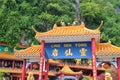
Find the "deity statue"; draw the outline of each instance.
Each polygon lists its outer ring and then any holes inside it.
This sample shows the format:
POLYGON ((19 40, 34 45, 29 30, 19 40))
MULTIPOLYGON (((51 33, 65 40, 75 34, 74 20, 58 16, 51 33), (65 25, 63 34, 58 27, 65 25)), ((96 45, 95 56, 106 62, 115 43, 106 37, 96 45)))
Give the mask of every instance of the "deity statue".
POLYGON ((75 59, 77 65, 80 65, 81 63, 81 59, 75 59))
POLYGON ((105 80, 113 80, 111 74, 107 72, 105 74, 105 80))
POLYGON ((34 80, 34 77, 32 72, 29 72, 28 75, 27 80, 34 80))

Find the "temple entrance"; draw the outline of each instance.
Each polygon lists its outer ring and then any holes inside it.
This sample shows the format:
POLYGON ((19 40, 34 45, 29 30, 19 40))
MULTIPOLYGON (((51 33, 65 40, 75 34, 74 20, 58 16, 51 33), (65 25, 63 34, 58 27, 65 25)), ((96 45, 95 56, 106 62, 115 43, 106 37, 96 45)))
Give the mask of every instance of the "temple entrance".
MULTIPOLYGON (((96 60, 94 50, 95 50, 93 45, 95 45, 95 43, 94 39, 91 39, 91 41, 81 42, 66 42, 58 43, 60 42, 56 43, 45 43, 44 49, 45 51, 45 55, 46 59, 59 59, 63 60, 67 59, 65 60, 69 61, 69 59, 72 59, 76 61, 75 63, 78 65, 86 64, 83 66, 87 68, 88 68, 88 69, 92 67, 94 72, 94 74, 92 76, 94 76, 95 80, 97 75, 96 72, 96 60), (90 67, 87 66, 90 65, 90 67), (93 63, 93 67, 92 65, 93 63)), ((59 76, 59 80, 78 80, 81 78, 76 76, 84 75, 82 74, 84 73, 80 70, 74 70, 76 69, 71 70, 69 66, 73 67, 72 66, 71 64, 70 66, 69 62, 68 64, 64 64, 64 67, 60 69, 62 70, 58 71, 60 78, 59 76)), ((89 75, 90 76, 91 78, 91 75, 89 75)))

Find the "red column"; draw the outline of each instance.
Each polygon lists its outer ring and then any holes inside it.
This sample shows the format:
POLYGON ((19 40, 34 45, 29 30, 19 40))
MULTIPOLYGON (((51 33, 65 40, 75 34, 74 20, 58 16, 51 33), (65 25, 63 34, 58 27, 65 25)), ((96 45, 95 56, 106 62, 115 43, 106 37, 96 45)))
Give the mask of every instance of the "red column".
POLYGON ((118 73, 118 80, 120 80, 120 56, 118 59, 117 57, 117 61, 118 73))
POLYGON ((13 59, 12 65, 12 69, 16 68, 15 67, 15 61, 13 59))
POLYGON ((60 75, 60 79, 58 80, 62 80, 62 72, 60 75))
POLYGON ((41 48, 40 59, 40 63, 39 76, 39 80, 42 80, 43 72, 43 65, 45 56, 44 55, 44 48, 45 42, 43 41, 41 41, 41 48))
POLYGON ((48 76, 49 68, 49 61, 48 60, 46 61, 45 72, 46 70, 45 75, 45 80, 47 80, 48 76))
POLYGON ((97 80, 97 75, 96 62, 96 51, 95 42, 95 38, 92 38, 92 62, 93 74, 93 80, 97 80))
POLYGON ((22 73, 22 80, 25 80, 26 68, 26 59, 24 59, 23 62, 22 73))

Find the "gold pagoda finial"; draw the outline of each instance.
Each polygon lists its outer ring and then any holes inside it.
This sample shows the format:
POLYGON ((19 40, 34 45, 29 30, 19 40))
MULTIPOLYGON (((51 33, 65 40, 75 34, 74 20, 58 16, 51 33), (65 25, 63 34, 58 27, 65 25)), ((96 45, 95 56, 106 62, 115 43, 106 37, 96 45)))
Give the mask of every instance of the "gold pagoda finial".
POLYGON ((32 28, 35 33, 39 33, 38 32, 34 27, 32 24, 32 28))
POLYGON ((54 24, 53 28, 56 28, 57 26, 57 24, 54 24))
POLYGON ((103 22, 102 20, 98 28, 96 29, 99 30, 102 28, 103 22))

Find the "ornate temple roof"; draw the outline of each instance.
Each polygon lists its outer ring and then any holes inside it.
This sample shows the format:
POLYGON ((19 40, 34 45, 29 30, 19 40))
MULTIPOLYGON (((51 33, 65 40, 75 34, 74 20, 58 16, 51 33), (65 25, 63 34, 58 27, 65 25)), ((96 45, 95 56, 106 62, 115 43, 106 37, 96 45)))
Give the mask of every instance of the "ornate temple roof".
POLYGON ((115 58, 119 56, 120 56, 120 47, 119 47, 112 45, 110 41, 106 43, 100 43, 96 44, 96 53, 98 58, 108 59, 109 58, 113 58, 114 57, 115 58))
POLYGON ((45 42, 49 42, 47 43, 52 42, 72 42, 75 41, 73 42, 78 41, 86 41, 84 40, 89 41, 91 41, 91 38, 96 38, 96 40, 99 40, 100 38, 100 29, 102 25, 102 22, 101 24, 97 29, 93 30, 86 28, 84 23, 82 21, 81 25, 77 26, 64 26, 58 27, 55 23, 53 29, 49 31, 45 32, 37 32, 32 26, 33 29, 36 33, 35 37, 38 41, 45 40, 45 42))
POLYGON ((14 49, 15 55, 15 56, 25 59, 23 58, 30 59, 39 59, 41 50, 41 45, 32 45, 32 46, 22 50, 18 50, 14 49))
MULTIPOLYGON (((109 42, 105 43, 97 43, 96 46, 96 53, 97 57, 101 57, 102 56, 103 58, 103 55, 106 56, 104 55, 108 56, 108 55, 112 57, 117 57, 119 55, 120 57, 120 47, 119 47, 113 45, 109 42)), ((33 45, 33 46, 26 48, 28 49, 20 50, 15 50, 15 56, 22 58, 27 58, 34 57, 39 58, 40 53, 41 49, 41 46, 39 45, 33 45)), ((52 62, 55 63, 59 63, 57 62, 52 60, 48 60, 52 63, 52 62)))
POLYGON ((116 53, 114 54, 119 53, 120 55, 120 47, 115 46, 110 43, 98 43, 100 44, 96 44, 97 49, 96 47, 98 56, 100 53, 105 54, 116 53))
POLYGON ((68 65, 66 63, 64 66, 59 72, 60 73, 72 75, 82 74, 82 71, 76 72, 72 71, 68 65))
POLYGON ((15 54, 10 53, 0 52, 0 58, 3 59, 7 59, 18 60, 22 60, 14 55, 15 54))

